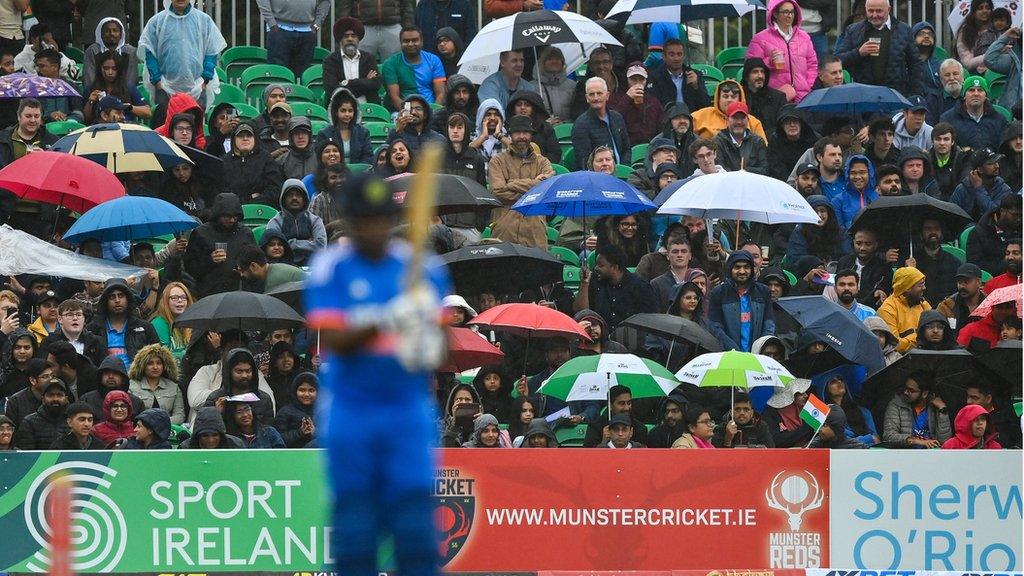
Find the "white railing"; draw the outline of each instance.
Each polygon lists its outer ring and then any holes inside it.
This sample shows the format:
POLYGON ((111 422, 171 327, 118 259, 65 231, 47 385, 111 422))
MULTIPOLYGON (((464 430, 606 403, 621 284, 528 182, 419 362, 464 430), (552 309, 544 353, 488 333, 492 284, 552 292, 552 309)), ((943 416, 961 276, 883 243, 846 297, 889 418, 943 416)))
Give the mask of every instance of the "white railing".
MULTIPOLYGON (((229 46, 242 45, 264 45, 264 32, 255 0, 197 0, 198 7, 211 15, 223 32, 229 46)), ((696 24, 695 28, 701 32, 690 34, 690 41, 704 56, 700 58, 712 63, 715 55, 725 47, 747 45, 754 34, 764 27, 764 12, 756 12, 744 17, 703 21, 696 24)), ((897 19, 912 24, 926 20, 936 27, 936 45, 951 48, 953 43, 946 23, 952 0, 892 0, 897 19)), ((136 14, 139 21, 144 22, 164 6, 163 0, 136 0, 136 14)), ((838 32, 850 11, 852 2, 848 0, 836 0, 836 19, 834 30, 838 32)), ((333 45, 331 26, 326 24, 319 33, 319 45, 331 49, 333 45)), ((333 2, 327 22, 334 22, 337 17, 337 2, 333 2)), ((479 24, 483 25, 482 0, 478 0, 477 12, 479 24)))

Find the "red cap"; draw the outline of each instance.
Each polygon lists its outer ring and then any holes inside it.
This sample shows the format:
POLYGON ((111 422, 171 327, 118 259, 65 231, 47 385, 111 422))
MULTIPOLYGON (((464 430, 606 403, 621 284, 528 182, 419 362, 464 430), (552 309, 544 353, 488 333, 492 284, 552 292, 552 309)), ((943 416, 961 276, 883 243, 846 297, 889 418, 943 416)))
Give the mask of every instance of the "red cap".
POLYGON ((744 102, 740 101, 736 101, 729 105, 727 112, 727 117, 733 117, 736 113, 741 112, 746 115, 749 115, 749 108, 744 102))

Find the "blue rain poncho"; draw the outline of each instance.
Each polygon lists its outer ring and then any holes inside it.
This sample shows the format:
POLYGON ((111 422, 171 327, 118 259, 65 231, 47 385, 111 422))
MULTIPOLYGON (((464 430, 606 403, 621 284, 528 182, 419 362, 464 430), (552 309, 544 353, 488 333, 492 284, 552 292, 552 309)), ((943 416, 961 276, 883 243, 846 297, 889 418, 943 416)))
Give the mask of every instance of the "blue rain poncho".
POLYGON ((150 19, 143 29, 138 47, 139 59, 146 61, 144 81, 151 93, 155 94, 153 86, 158 80, 169 95, 181 92, 187 93, 198 100, 202 97, 204 70, 209 81, 207 88, 211 94, 207 101, 212 101, 212 93, 218 91, 219 81, 214 71, 217 55, 228 46, 215 22, 205 13, 190 6, 183 16, 177 14, 171 10, 171 0, 164 0, 165 8, 150 19))

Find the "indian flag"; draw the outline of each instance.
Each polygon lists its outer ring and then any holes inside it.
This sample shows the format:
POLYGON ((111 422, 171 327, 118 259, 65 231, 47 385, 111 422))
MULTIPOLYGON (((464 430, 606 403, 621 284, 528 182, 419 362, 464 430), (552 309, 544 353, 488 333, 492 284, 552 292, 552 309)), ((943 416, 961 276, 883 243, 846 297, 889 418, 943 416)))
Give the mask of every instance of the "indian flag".
POLYGON ((813 394, 810 394, 800 414, 800 416, 804 422, 816 431, 824 424, 830 409, 825 403, 813 394))

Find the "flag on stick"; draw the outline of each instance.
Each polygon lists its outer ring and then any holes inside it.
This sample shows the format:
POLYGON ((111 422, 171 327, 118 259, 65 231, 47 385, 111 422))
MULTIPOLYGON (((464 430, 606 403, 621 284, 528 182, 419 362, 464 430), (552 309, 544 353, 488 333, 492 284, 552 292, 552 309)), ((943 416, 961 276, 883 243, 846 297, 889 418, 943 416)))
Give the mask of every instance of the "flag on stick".
POLYGON ((809 426, 816 431, 823 426, 830 410, 828 406, 813 394, 810 394, 805 404, 800 413, 801 419, 809 426))

